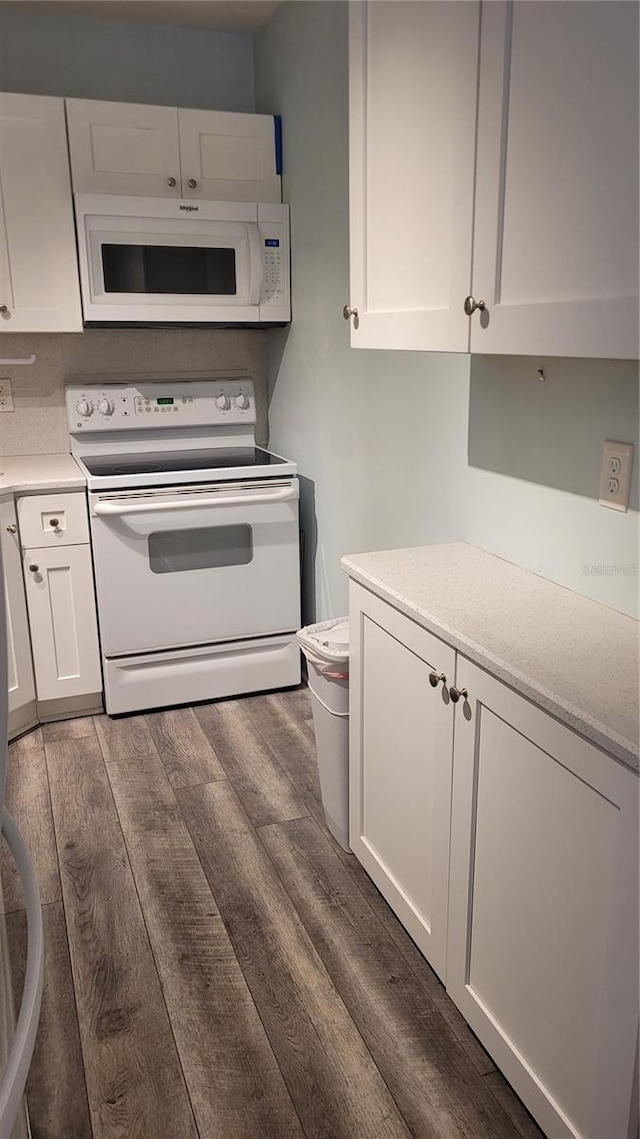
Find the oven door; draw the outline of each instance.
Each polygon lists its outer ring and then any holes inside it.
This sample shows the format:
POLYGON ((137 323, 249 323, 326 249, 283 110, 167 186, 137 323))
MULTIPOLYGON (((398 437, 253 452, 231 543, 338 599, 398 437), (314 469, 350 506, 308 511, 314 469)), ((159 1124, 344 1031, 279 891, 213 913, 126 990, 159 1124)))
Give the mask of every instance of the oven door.
POLYGON ((90 494, 91 522, 102 648, 106 657, 295 631, 300 622, 299 575, 298 479, 274 480, 259 482, 90 494))

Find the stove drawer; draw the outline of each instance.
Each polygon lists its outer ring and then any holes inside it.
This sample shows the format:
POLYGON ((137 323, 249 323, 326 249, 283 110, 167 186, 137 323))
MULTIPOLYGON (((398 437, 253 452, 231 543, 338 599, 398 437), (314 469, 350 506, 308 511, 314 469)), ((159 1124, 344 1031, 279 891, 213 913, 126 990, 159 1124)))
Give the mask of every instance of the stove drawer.
POLYGON ((294 635, 206 646, 190 650, 106 660, 104 670, 106 712, 112 716, 148 708, 156 708, 208 701, 241 694, 297 685, 301 679, 299 646, 294 635))
POLYGON ((20 537, 23 548, 50 548, 62 545, 74 545, 87 544, 89 540, 89 528, 86 498, 84 490, 44 495, 39 494, 18 498, 18 513, 20 537))

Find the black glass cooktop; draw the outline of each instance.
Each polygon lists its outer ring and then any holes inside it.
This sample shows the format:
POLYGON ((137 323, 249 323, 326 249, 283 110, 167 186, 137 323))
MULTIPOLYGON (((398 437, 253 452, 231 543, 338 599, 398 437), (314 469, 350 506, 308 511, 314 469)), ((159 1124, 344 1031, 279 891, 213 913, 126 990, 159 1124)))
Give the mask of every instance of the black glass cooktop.
POLYGON ((241 467, 249 468, 282 464, 287 461, 259 448, 251 447, 232 448, 202 449, 183 451, 152 452, 140 455, 83 456, 83 462, 90 474, 98 476, 125 476, 142 474, 179 472, 198 470, 216 470, 241 467))

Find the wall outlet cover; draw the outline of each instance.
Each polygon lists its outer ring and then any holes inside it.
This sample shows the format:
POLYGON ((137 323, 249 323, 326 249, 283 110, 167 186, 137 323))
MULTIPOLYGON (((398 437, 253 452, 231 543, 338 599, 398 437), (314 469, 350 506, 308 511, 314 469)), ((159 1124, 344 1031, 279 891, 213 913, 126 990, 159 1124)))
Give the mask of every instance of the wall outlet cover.
POLYGON ((6 377, 0 377, 0 413, 5 412, 14 412, 14 407, 12 387, 10 379, 6 377))
POLYGON ((605 440, 603 447, 599 499, 600 504, 623 512, 628 509, 633 461, 634 445, 610 440, 605 440))

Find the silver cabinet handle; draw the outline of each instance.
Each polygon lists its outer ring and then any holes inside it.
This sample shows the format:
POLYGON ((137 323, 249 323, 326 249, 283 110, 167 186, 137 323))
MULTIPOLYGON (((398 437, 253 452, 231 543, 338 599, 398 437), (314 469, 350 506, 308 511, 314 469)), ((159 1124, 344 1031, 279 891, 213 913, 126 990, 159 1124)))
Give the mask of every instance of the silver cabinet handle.
POLYGON ((476 301, 472 295, 470 295, 465 298, 464 305, 464 311, 467 316, 471 316, 476 310, 485 310, 485 304, 484 300, 476 301))
POLYGON ((34 573, 38 573, 39 571, 39 566, 35 564, 29 564, 28 568, 30 572, 34 573))
POLYGON ((436 688, 441 681, 446 685, 446 675, 443 673, 438 674, 434 671, 429 672, 429 681, 432 687, 436 688))
POLYGON ((449 694, 450 698, 453 703, 457 703, 461 697, 466 701, 468 698, 468 692, 466 688, 457 689, 454 685, 449 687, 449 694))
POLYGON ((59 528, 60 523, 58 518, 51 518, 49 521, 50 526, 55 529, 59 528))
POLYGON ((12 523, 13 524, 8 524, 6 527, 7 532, 11 534, 16 534, 17 532, 17 525, 12 523))
POLYGON ((194 189, 196 188, 198 184, 196 179, 192 178, 189 178, 187 184, 190 189, 194 189))
POLYGON ((0 314, 4 315, 9 314, 9 309, 7 305, 5 304, 0 304, 0 314))
POLYGON ((174 188, 177 184, 177 181, 175 177, 171 176, 167 178, 167 184, 170 188, 174 188))
POLYGON ((343 309, 343 317, 347 322, 351 316, 358 318, 358 309, 349 307, 346 303, 343 309))

